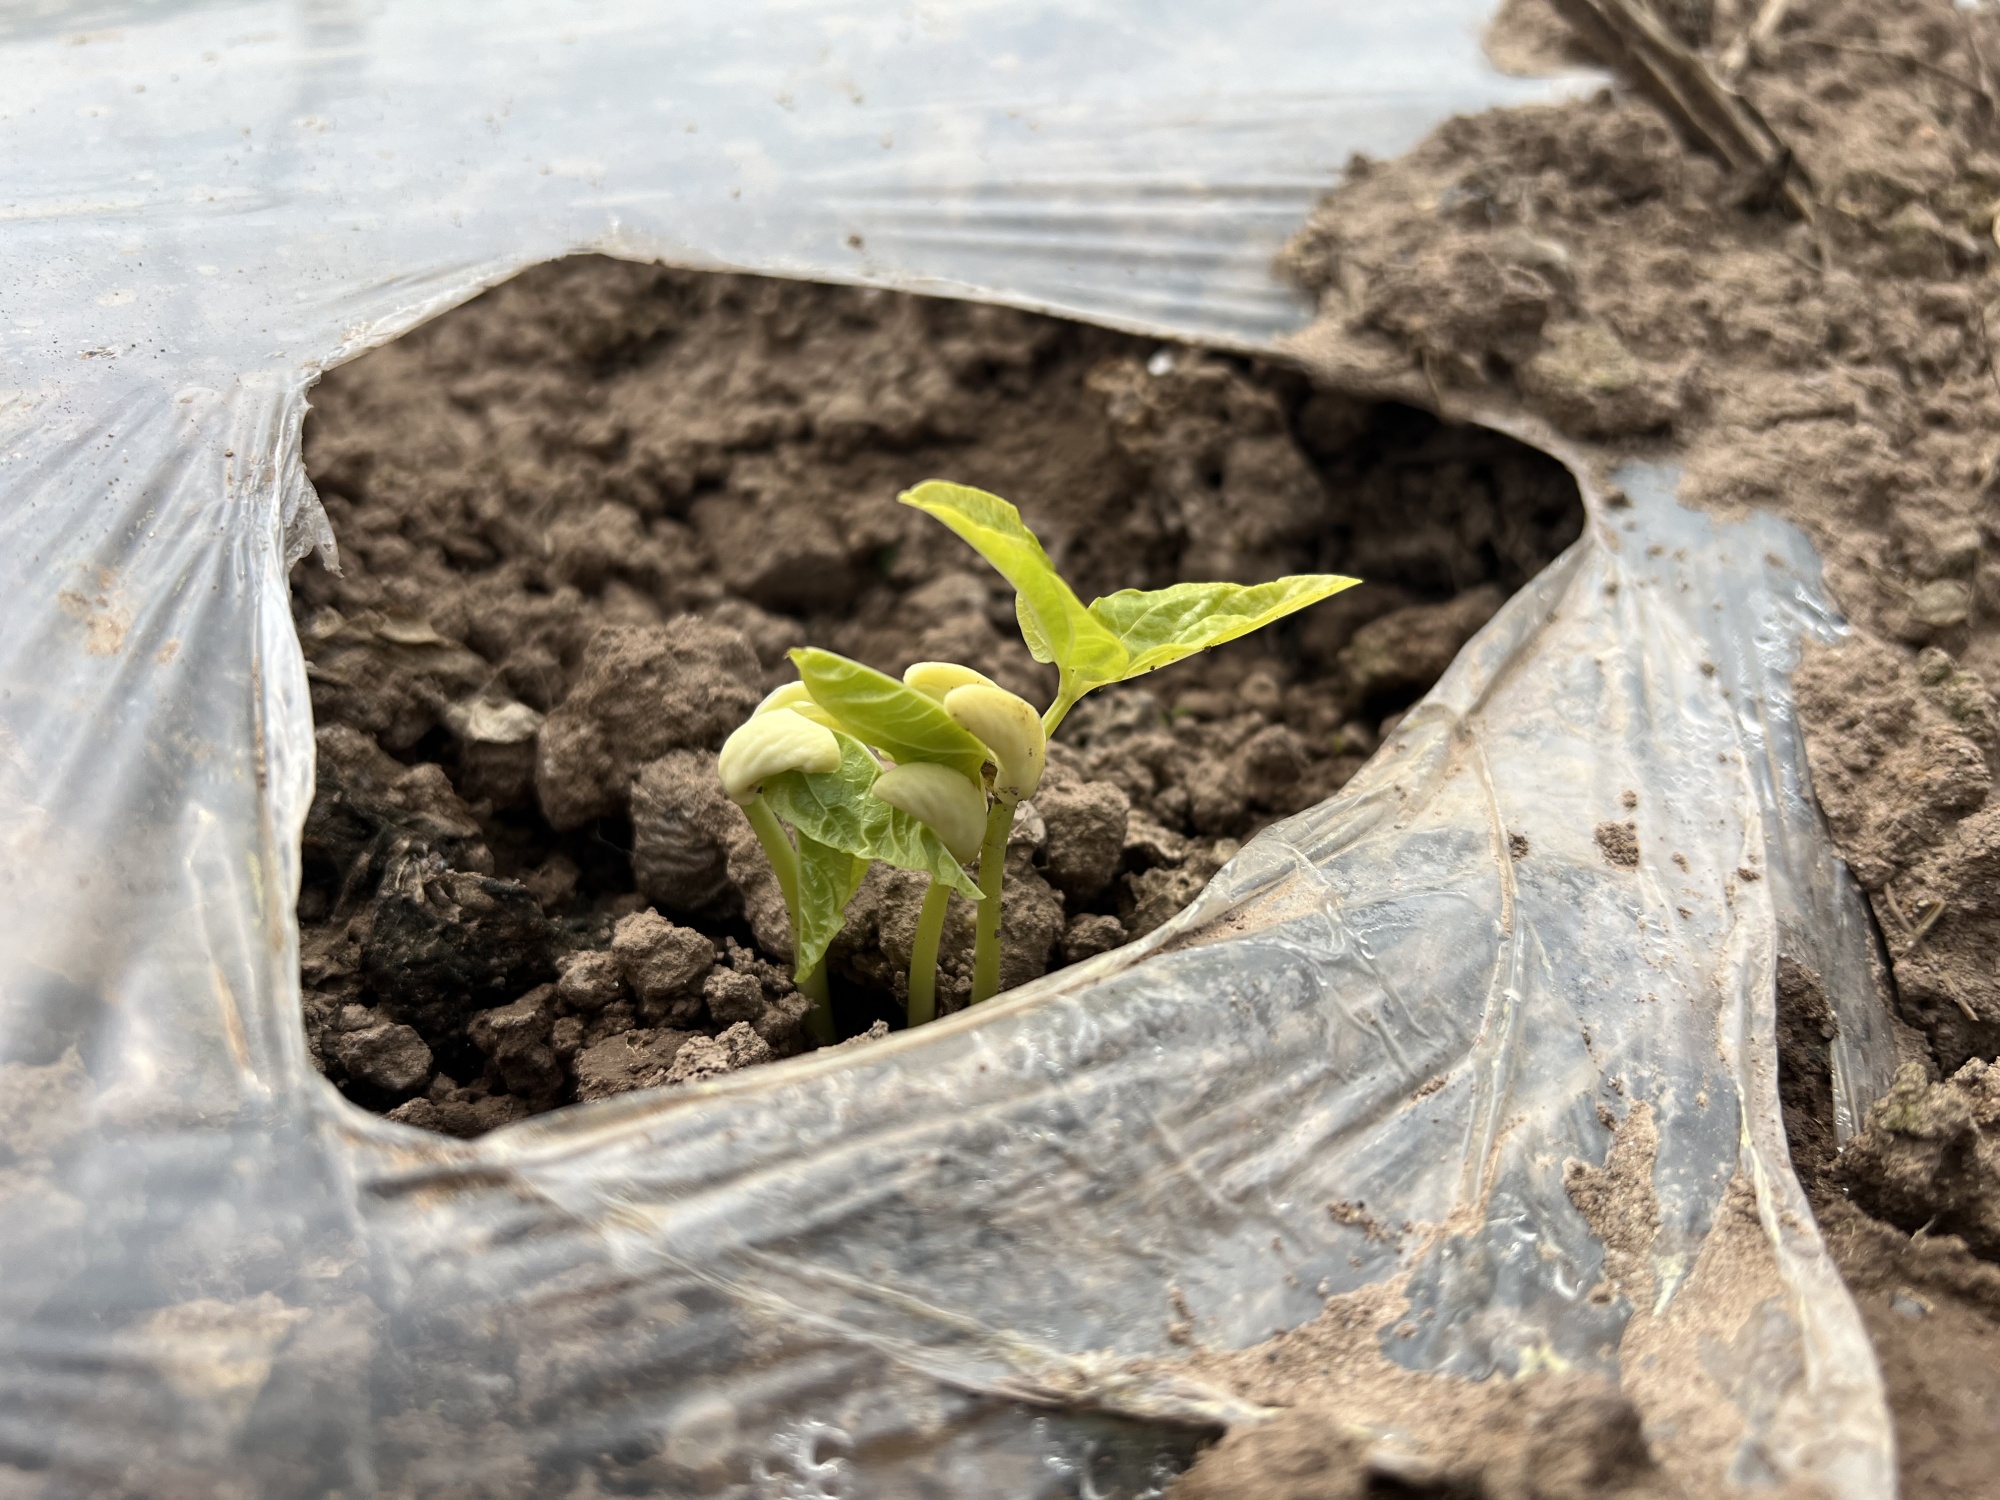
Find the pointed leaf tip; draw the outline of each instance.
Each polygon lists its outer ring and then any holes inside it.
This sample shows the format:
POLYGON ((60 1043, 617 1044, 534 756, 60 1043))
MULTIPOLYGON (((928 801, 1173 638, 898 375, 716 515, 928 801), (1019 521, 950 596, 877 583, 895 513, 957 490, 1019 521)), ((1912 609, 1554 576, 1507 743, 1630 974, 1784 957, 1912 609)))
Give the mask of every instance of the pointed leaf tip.
POLYGON ((1243 636, 1358 583, 1358 579, 1335 575, 1293 575, 1257 585, 1226 583, 1183 583, 1159 590, 1126 590, 1092 601, 1090 615, 1116 635, 1131 657, 1126 676, 1135 676, 1243 636))
POLYGON ((1024 640, 1037 660, 1057 665, 1066 686, 1073 680, 1117 681, 1124 664, 1124 653, 1115 637, 1091 617, 1068 584, 1061 578, 1036 535, 1024 524, 1016 507, 998 496, 967 486, 932 479, 905 492, 899 499, 943 522, 985 558, 1017 591, 1016 606, 1024 640))

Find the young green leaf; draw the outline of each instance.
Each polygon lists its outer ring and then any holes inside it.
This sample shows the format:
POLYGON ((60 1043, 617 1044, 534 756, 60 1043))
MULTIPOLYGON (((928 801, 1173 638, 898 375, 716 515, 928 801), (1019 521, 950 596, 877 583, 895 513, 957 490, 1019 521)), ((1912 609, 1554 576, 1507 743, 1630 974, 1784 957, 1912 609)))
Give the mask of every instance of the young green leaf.
POLYGON ((814 700, 855 737, 874 746, 898 762, 923 761, 947 766, 976 780, 987 754, 980 741, 954 722, 937 701, 883 673, 818 648, 799 648, 789 653, 814 700))
POLYGON ((1017 624, 1024 642, 1035 660, 1044 663, 1054 663, 1057 659, 1055 645, 1041 628, 1039 619, 1025 595, 1017 592, 1015 602, 1017 624))
POLYGON ((1092 601, 1090 615, 1118 638, 1131 657, 1122 676, 1134 677, 1240 637, 1358 583, 1358 579, 1334 575, 1295 575, 1252 586, 1229 583, 1185 583, 1154 591, 1126 590, 1092 601))
POLYGON ((1065 695, 1073 678, 1096 685, 1121 680, 1125 654, 1116 637, 1091 616, 1059 574, 1040 543, 1011 503, 976 488, 931 480, 901 494, 899 500, 940 520, 982 555, 1017 590, 1016 608, 1024 639, 1037 660, 1056 664, 1061 673, 1065 695))
POLYGON ((799 930, 794 936, 796 974, 802 978, 818 966, 843 925, 845 909, 865 876, 869 861, 800 833, 798 837, 799 881, 799 930))
POLYGON ((859 739, 840 734, 841 764, 837 771, 822 775, 791 771, 767 779, 762 790, 766 803, 802 836, 863 859, 882 861, 902 868, 927 872, 972 900, 980 900, 980 892, 937 834, 913 816, 873 796, 871 789, 882 769, 859 739))

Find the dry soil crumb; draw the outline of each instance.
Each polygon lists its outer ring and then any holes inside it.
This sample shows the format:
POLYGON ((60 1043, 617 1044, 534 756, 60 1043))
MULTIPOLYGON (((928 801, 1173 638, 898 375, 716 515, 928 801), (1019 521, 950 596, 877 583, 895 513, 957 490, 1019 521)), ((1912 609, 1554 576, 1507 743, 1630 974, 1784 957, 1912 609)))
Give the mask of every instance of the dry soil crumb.
POLYGON ((1977 1256, 2000 1261, 2000 1066, 1974 1060, 1943 1083, 1930 1083, 1919 1065, 1905 1065, 1890 1092, 1871 1108, 1865 1130, 1849 1144, 1839 1163, 1838 1174, 1856 1204, 1904 1231, 1956 1236, 1977 1256))
POLYGON ((1812 732, 1808 741, 1814 785, 1842 854, 1873 900, 1893 968, 1902 1013, 1930 1036, 1936 1063, 1946 1071, 2000 1049, 2000 805, 1990 795, 2000 742, 2000 717, 1989 683, 1934 645, 1912 652, 1864 637, 1840 648, 1811 650, 1797 676, 1801 713, 1812 732))
POLYGON ((1894 1425, 1904 1494, 1910 1500, 1987 1500, 2000 1491, 1993 1465, 1994 1435, 2000 1432, 2000 1266, 1975 1257, 1961 1238, 1938 1234, 1912 1236, 1873 1218, 1836 1196, 1816 1206, 1822 1232, 1859 1306, 1883 1373, 1894 1425))
POLYGON ((1594 829, 1594 839, 1604 858, 1614 866, 1629 869, 1638 868, 1640 853, 1635 822, 1627 821, 1603 821, 1594 829))
POLYGON ((1413 1456, 1346 1426, 1347 1413, 1297 1408, 1266 1424, 1236 1430, 1203 1456, 1170 1492, 1175 1500, 1360 1500, 1381 1496, 1470 1496, 1528 1500, 1663 1500, 1684 1494, 1651 1463, 1636 1410, 1600 1380, 1556 1375, 1491 1390, 1487 1401, 1469 1400, 1455 1425, 1462 1443, 1450 1457, 1413 1456))
POLYGON ((1634 1105, 1621 1123, 1604 1111, 1605 1123, 1614 1130, 1612 1146, 1602 1167, 1572 1158, 1564 1163, 1564 1185, 1568 1196, 1605 1247, 1604 1281, 1591 1293, 1593 1300, 1605 1301, 1620 1294, 1637 1306, 1649 1305, 1654 1290, 1649 1251, 1660 1225, 1659 1209, 1651 1178, 1660 1140, 1650 1104, 1643 1101, 1634 1105))

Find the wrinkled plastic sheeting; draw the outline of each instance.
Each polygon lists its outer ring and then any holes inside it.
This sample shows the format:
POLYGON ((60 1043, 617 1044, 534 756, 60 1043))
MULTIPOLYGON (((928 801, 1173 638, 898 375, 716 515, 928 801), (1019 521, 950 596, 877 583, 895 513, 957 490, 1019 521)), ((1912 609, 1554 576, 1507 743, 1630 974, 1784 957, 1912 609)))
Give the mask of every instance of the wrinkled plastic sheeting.
POLYGON ((311 722, 285 564, 325 533, 297 455, 313 375, 533 261, 575 248, 960 293, 1254 347, 1303 316, 1268 276, 1268 256, 1350 151, 1396 152, 1449 112, 1551 97, 1560 86, 1498 79, 1476 53, 1481 3, 990 6, 851 15, 816 3, 733 7, 106 3, 0 17, 3 141, 0 694, 0 1477, 21 1494, 519 1494, 1028 1495, 1156 1493, 1215 1424, 1260 1415, 1224 1393, 1128 1361, 1168 1355, 1176 1288, 1204 1345, 1244 1346, 1315 1316, 1323 1294, 1402 1277, 1416 1335, 1383 1334, 1385 1358, 1477 1378, 1567 1365, 1616 1373, 1660 1416, 1620 1345, 1638 1320, 1709 1314, 1700 1390, 1735 1481, 1809 1472, 1844 1497, 1890 1493, 1890 1441, 1871 1355, 1788 1168, 1776 1096, 1771 989, 1780 950, 1821 974, 1838 1017, 1836 1097, 1849 1127, 1891 1064, 1865 920, 1811 810, 1784 683, 1798 637, 1833 634, 1806 544, 1773 522, 1718 529, 1673 505, 1669 471, 1628 473, 1629 509, 1593 508, 1585 539, 1504 609, 1343 796, 1258 837, 1183 918, 1147 941, 920 1033, 679 1091, 580 1108, 461 1145, 406 1132, 346 1106, 310 1069, 296 1011, 297 834, 311 793, 311 722), (1565 1160, 1602 1161, 1611 1119, 1645 1100, 1660 1123, 1653 1307, 1592 1301, 1604 1254, 1562 1188, 1565 1160), (1709 1296, 1700 1271, 1734 1181, 1754 1194, 1749 1304, 1709 1296), (1594 826, 1630 817, 1638 866, 1607 864, 1594 826), (1325 1210, 1351 1198, 1410 1232, 1373 1238, 1325 1210))

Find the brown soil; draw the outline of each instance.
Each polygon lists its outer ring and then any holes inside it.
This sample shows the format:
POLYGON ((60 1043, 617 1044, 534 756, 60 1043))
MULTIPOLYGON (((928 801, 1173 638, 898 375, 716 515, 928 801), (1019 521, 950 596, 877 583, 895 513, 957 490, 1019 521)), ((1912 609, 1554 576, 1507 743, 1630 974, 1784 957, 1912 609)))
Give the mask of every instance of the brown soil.
MULTIPOLYGON (((1042 702, 1052 685, 1019 642, 1006 586, 937 523, 894 503, 900 489, 932 475, 978 484, 1015 499, 1084 596, 1127 587, 1332 568, 1369 581, 1280 629, 1083 704, 1069 718, 1011 852, 1003 980, 1012 985, 1151 931, 1186 903, 1253 830, 1335 792, 1500 602, 1580 534, 1581 507, 1565 470, 1513 441, 1407 409, 1321 393, 1293 370, 991 307, 581 258, 537 269, 324 380, 306 431, 306 459, 342 547, 339 575, 302 563, 294 591, 318 726, 319 770, 300 900, 306 1029, 319 1066, 353 1100, 407 1122, 466 1136, 565 1103, 708 1076, 805 1049, 780 899, 745 822, 714 781, 714 750, 766 688, 791 676, 784 650, 811 641, 896 672, 915 659, 961 660, 1042 702)), ((900 1023, 918 879, 880 868, 863 888, 830 958, 840 1033, 864 1037, 900 1023)), ((959 1009, 969 986, 970 907, 959 903, 947 931, 939 1009, 959 1009)))
MULTIPOLYGON (((1796 679, 1816 787, 1837 845, 1875 906, 1903 1015, 1928 1048, 1843 1154, 1834 1143, 1827 1069, 1831 1019, 1814 977, 1794 967, 1780 976, 1781 1085, 1793 1155, 1878 1347, 1896 1427, 1906 1496, 2000 1496, 1992 1455, 2000 1430, 2000 1138, 1991 1061, 2000 1047, 2000 750, 2000 381, 1989 332, 2000 311, 1993 218, 2000 209, 2000 19, 1939 0, 1793 0, 1769 43, 1751 50, 1739 86, 1806 170, 1816 213, 1808 224, 1767 206, 1771 184, 1732 176, 1643 99, 1615 90, 1579 103, 1454 119, 1396 162, 1359 161, 1286 256, 1321 311, 1295 352, 1341 387, 1460 412, 1502 413, 1551 426, 1598 464, 1649 451, 1687 459, 1686 498, 1725 515, 1755 506, 1785 515, 1812 535, 1854 638, 1811 653, 1796 679)), ((1285 1477, 1303 1441, 1333 1453, 1339 1433, 1300 1440, 1298 1417, 1279 1434, 1226 1441, 1181 1484, 1185 1494, 1403 1493, 1351 1463, 1303 1488, 1285 1477), (1244 1457, 1262 1442, 1275 1449, 1266 1465, 1244 1457)), ((1718 59, 1768 5, 1687 2, 1654 6, 1690 42, 1718 59)), ((1574 52, 1546 0, 1512 0, 1503 50, 1514 62, 1574 52)), ((1304 1409, 1328 1393, 1304 1370, 1260 1399, 1304 1409)), ((1503 1474, 1419 1493, 1529 1494, 1503 1474)), ((1477 1453, 1490 1414, 1466 1419, 1465 1450, 1477 1453)), ((1598 830, 1607 859, 1619 858, 1619 824, 1598 830)))

